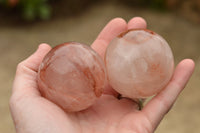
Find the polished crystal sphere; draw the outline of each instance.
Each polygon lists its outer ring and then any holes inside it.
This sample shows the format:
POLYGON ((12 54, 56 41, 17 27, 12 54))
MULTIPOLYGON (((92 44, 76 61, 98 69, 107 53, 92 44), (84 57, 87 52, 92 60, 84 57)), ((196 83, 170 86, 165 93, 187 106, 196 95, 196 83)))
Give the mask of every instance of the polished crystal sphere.
POLYGON ((174 67, 174 61, 172 52, 167 42, 159 35, 152 31, 145 29, 138 29, 134 30, 129 30, 121 34, 112 40, 107 49, 105 57, 106 67, 108 76, 108 80, 110 84, 114 89, 125 97, 132 98, 132 99, 139 98, 145 98, 153 95, 161 91, 167 84, 171 78, 173 73, 174 67))
POLYGON ((39 90, 43 96, 56 104, 68 112, 71 112, 83 110, 91 106, 96 101, 97 97, 100 97, 106 80, 105 66, 100 56, 93 50, 89 46, 82 44, 74 42, 66 43, 57 46, 52 49, 44 58, 40 66, 38 74, 38 80, 39 90))

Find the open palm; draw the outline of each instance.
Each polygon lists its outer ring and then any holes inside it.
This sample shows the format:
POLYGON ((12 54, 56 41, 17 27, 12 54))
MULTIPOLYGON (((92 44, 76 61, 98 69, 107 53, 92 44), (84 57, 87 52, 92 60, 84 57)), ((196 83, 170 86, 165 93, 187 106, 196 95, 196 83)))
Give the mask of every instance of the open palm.
MULTIPOLYGON (((186 59, 180 62, 176 68, 173 76, 170 82, 166 88, 149 101, 141 111, 138 110, 138 105, 131 100, 124 98, 120 100, 116 98, 117 94, 111 87, 107 86, 103 95, 99 98, 95 104, 86 110, 74 113, 66 113, 58 106, 41 96, 38 90, 37 81, 37 71, 40 63, 45 55, 51 48, 46 44, 41 44, 35 53, 27 59, 19 64, 16 72, 16 76, 14 81, 12 95, 10 101, 11 114, 12 114, 17 133, 150 133, 154 131, 166 113, 168 112, 178 96, 185 86, 189 79, 194 69, 194 63, 191 59, 186 59)), ((107 46, 112 39, 120 33, 126 31, 127 29, 140 28, 146 28, 146 22, 141 18, 137 17, 130 20, 127 24, 123 19, 117 18, 110 21, 102 31, 94 42, 91 47, 99 53, 103 57, 107 46)))

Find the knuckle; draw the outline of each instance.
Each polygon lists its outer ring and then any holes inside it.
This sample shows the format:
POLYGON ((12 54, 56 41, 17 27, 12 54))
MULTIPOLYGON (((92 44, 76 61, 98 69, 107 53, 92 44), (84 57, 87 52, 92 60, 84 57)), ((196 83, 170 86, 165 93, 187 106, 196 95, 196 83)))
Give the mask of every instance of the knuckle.
POLYGON ((16 70, 16 74, 22 73, 26 70, 25 69, 24 61, 20 62, 17 66, 16 70))
POLYGON ((169 100, 163 99, 161 102, 162 105, 165 110, 165 114, 166 114, 170 111, 173 106, 173 103, 169 100))
POLYGON ((171 98, 167 98, 162 95, 161 94, 158 98, 157 96, 157 101, 160 106, 164 109, 165 114, 166 114, 170 111, 173 106, 173 100, 171 98))
POLYGON ((24 61, 20 62, 17 66, 17 70, 23 68, 23 62, 24 61))

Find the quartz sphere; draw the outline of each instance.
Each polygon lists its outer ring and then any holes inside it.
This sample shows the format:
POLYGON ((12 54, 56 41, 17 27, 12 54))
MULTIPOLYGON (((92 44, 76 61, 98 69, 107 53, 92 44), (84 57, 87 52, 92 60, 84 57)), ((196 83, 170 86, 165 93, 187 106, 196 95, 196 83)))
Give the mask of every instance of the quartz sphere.
POLYGON ((87 108, 93 104, 97 98, 101 96, 102 92, 106 79, 106 74, 105 67, 104 63, 99 55, 93 50, 89 46, 82 44, 74 42, 68 42, 70 43, 65 43, 57 46, 52 49, 44 58, 39 68, 38 77, 38 82, 39 90, 43 96, 58 105, 66 111, 71 112, 83 110, 87 108))
POLYGON ((136 29, 130 30, 121 34, 112 40, 107 49, 105 57, 106 67, 108 76, 108 80, 111 86, 124 97, 133 98, 131 99, 140 98, 145 98, 153 95, 157 93, 163 89, 167 84, 171 78, 173 73, 174 65, 174 61, 172 52, 167 42, 159 35, 152 31, 145 29, 136 29))

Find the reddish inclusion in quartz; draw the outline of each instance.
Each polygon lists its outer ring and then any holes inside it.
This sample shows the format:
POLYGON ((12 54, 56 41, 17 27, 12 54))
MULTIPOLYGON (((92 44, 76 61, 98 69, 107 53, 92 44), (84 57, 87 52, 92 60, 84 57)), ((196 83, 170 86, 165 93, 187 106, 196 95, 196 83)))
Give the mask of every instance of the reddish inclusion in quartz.
POLYGON ((54 48, 46 55, 41 64, 38 75, 38 83, 41 94, 45 97, 58 105, 68 112, 79 111, 87 108, 93 104, 98 97, 100 97, 105 83, 105 67, 102 60, 100 56, 96 53, 88 46, 80 43, 71 42, 59 45, 54 48))
POLYGON ((146 29, 138 29, 134 30, 129 30, 119 35, 119 36, 112 40, 107 49, 105 57, 106 67, 108 75, 109 82, 112 87, 121 94, 126 97, 133 98, 145 98, 153 95, 157 93, 163 89, 169 81, 173 73, 174 65, 173 55, 171 50, 169 46, 165 40, 160 36, 154 32, 146 29))

